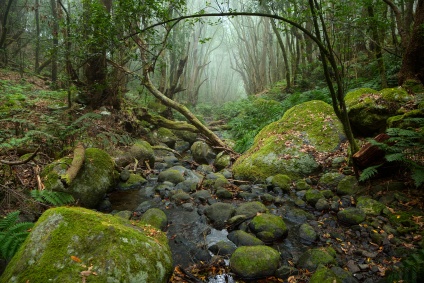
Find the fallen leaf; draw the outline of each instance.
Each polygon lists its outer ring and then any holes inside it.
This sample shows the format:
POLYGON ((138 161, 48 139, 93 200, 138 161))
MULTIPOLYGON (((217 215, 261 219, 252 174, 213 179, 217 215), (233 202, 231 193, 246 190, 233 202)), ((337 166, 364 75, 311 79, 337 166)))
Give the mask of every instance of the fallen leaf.
POLYGON ((74 262, 80 263, 83 261, 81 259, 75 256, 70 256, 71 260, 75 261, 74 262))

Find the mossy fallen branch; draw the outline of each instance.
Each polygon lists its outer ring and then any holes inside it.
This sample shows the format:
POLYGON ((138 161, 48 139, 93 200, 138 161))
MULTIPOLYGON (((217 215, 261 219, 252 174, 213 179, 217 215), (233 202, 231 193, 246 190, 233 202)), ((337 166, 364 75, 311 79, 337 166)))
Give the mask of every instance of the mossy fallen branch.
POLYGON ((60 176, 61 180, 67 185, 69 186, 75 178, 83 165, 85 156, 85 151, 84 147, 82 143, 78 143, 74 150, 74 156, 72 162, 70 166, 65 173, 60 176))
POLYGON ((165 118, 159 115, 155 115, 148 112, 147 109, 143 108, 138 108, 134 110, 136 116, 139 120, 143 120, 149 122, 149 123, 159 127, 164 127, 169 129, 187 131, 197 133, 198 131, 196 127, 192 125, 185 122, 179 121, 173 121, 165 118))
POLYGON ((8 165, 19 165, 24 164, 28 162, 34 158, 38 152, 40 148, 39 146, 31 155, 24 160, 14 161, 0 160, 0 164, 1 163, 8 165))

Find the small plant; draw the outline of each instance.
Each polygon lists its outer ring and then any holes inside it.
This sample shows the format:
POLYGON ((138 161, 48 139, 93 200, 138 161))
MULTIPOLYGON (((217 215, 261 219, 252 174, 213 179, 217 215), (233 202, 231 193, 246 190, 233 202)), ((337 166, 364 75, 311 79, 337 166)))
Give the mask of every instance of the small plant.
POLYGON ((30 230, 33 226, 33 223, 29 222, 18 222, 20 211, 15 211, 8 214, 7 216, 0 220, 0 257, 9 260, 12 258, 17 251, 28 235, 30 230))
POLYGON ((61 206, 67 204, 69 204, 75 202, 75 200, 72 195, 69 194, 64 192, 60 192, 48 190, 31 190, 31 196, 36 200, 43 203, 47 203, 56 206, 61 206))

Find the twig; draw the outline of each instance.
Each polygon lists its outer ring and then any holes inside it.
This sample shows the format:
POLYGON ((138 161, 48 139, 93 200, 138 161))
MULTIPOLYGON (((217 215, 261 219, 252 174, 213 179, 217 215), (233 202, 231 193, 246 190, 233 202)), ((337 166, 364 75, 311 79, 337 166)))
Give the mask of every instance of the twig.
POLYGON ((34 158, 38 152, 40 148, 39 146, 35 151, 35 152, 30 155, 29 157, 24 160, 14 161, 0 160, 0 164, 1 163, 8 165, 19 165, 24 164, 28 162, 34 158))

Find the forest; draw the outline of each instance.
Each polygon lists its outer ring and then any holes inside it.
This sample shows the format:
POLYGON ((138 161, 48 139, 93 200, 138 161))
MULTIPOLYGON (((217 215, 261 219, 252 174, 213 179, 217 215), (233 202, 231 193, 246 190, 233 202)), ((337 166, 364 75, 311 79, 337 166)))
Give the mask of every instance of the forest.
POLYGON ((424 272, 424 0, 286 0, 162 0, 0 0, 0 282, 252 282, 423 282, 424 272))

